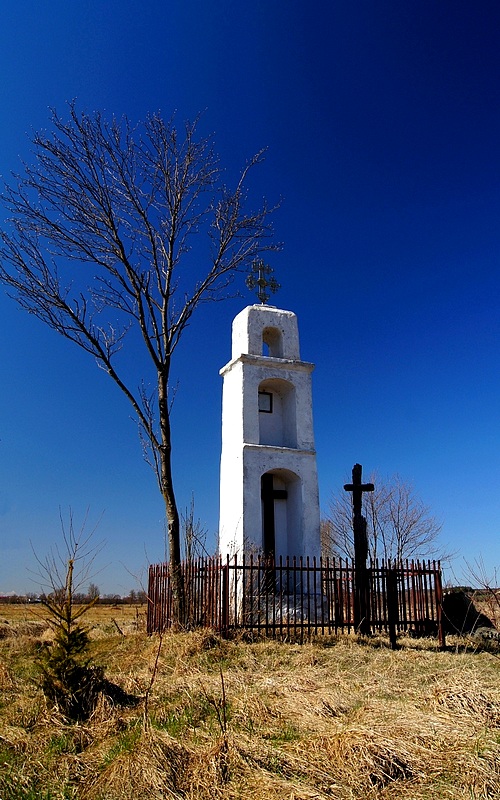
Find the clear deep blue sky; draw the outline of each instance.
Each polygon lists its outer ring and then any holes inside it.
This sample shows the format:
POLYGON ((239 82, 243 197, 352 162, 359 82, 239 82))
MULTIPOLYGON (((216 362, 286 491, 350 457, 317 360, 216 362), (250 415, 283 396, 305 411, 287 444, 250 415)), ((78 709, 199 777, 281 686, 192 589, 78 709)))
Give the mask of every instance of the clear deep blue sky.
MULTIPOLYGON (((284 200, 274 224, 285 249, 270 260, 283 287, 273 302, 298 314, 302 358, 316 363, 313 381, 314 416, 322 508, 349 475, 353 464, 408 480, 443 525, 442 547, 456 551, 455 572, 481 556, 489 569, 500 564, 499 348, 500 252, 500 6, 497 1, 411 0, 240 1, 204 0, 84 0, 19 1, 3 4, 0 34, 0 172, 4 179, 30 154, 29 131, 48 126, 50 106, 65 114, 65 102, 76 97, 78 108, 141 119, 152 110, 183 120, 203 111, 202 131, 213 132, 229 180, 258 149, 268 146, 267 158, 252 181, 252 199, 284 200)), ((107 541, 97 582, 103 592, 127 593, 147 562, 163 558, 163 508, 153 475, 144 461, 127 403, 90 357, 24 313, 0 291, 0 344, 2 383, 0 398, 0 592, 36 590, 27 570, 35 565, 29 541, 42 557, 59 535, 59 509, 72 508, 78 526, 89 506, 91 524, 103 514, 96 537, 107 541)), ((231 319, 253 299, 240 284, 245 297, 201 308, 178 351, 174 373, 179 385, 173 415, 175 485, 181 510, 195 493, 196 513, 207 527, 212 547, 217 527, 221 399, 220 367, 229 360, 231 319)))

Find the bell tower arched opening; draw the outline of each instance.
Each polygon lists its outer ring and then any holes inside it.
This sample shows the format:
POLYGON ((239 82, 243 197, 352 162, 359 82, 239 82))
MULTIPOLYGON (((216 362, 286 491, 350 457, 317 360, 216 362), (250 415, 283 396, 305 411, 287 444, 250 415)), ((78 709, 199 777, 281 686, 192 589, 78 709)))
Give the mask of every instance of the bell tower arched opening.
POLYGON ((281 330, 275 327, 267 327, 263 329, 262 338, 263 346, 262 355, 277 358, 283 358, 283 336, 281 330))
POLYGON ((297 447, 296 393, 295 386, 290 382, 280 378, 271 378, 263 381, 258 385, 259 401, 259 444, 293 448, 297 447))

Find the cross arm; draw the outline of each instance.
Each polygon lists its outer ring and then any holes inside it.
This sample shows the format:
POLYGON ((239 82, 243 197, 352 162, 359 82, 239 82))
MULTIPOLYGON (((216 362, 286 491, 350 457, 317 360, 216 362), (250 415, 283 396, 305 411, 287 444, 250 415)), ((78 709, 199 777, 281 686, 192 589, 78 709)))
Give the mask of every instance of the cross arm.
POLYGON ((344 490, 348 491, 352 491, 356 490, 364 492, 366 491, 370 492, 374 491, 374 483, 367 483, 365 484, 344 484, 344 490))

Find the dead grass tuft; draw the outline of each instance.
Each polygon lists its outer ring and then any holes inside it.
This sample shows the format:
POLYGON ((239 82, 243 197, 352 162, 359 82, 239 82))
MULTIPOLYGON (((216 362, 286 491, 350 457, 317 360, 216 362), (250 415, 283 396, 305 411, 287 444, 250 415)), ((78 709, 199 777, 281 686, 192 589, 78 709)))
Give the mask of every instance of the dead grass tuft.
POLYGON ((15 624, 8 624, 0 625, 0 639, 26 637, 42 637, 45 632, 49 630, 48 624, 42 621, 29 620, 15 624))
POLYGON ((5 664, 0 662, 0 692, 3 693, 11 690, 15 687, 15 682, 12 675, 11 670, 9 670, 5 664))
POLYGON ((109 799, 132 800, 143 797, 148 799, 183 796, 191 755, 187 749, 163 733, 156 731, 144 730, 139 727, 134 731, 129 729, 113 742, 112 746, 104 756, 98 777, 92 783, 87 793, 88 799, 105 797, 109 799))
POLYGON ((222 796, 219 791, 228 783, 230 771, 227 740, 222 739, 210 747, 194 750, 180 743, 166 733, 147 727, 127 731, 104 757, 104 766, 84 797, 97 800, 104 797, 108 800, 136 800, 141 797, 150 800, 169 798, 206 799, 222 796))
POLYGON ((471 670, 463 670, 439 679, 436 683, 433 694, 434 704, 440 711, 444 711, 450 715, 459 719, 463 722, 467 719, 468 724, 473 727, 491 724, 495 726, 500 726, 500 690, 486 689, 477 674, 471 670))
POLYGON ((352 728, 325 739, 320 739, 316 745, 326 754, 326 762, 332 765, 332 774, 335 778, 335 783, 345 785, 355 789, 369 791, 373 789, 380 789, 395 781, 410 780, 418 774, 417 760, 411 746, 404 746, 400 740, 391 738, 365 728, 352 728))

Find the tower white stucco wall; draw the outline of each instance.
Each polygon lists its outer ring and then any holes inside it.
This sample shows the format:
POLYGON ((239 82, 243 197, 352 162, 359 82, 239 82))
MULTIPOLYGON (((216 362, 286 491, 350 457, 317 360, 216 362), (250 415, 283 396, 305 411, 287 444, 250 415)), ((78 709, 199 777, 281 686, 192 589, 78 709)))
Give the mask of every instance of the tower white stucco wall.
POLYGON ((254 305, 244 309, 233 321, 231 361, 223 367, 222 452, 221 456, 219 550, 222 556, 264 552, 264 530, 261 480, 263 475, 271 474, 276 495, 284 496, 274 501, 274 529, 273 552, 275 556, 320 556, 320 522, 316 457, 313 432, 311 375, 314 365, 300 360, 298 328, 296 314, 264 305, 254 305))

